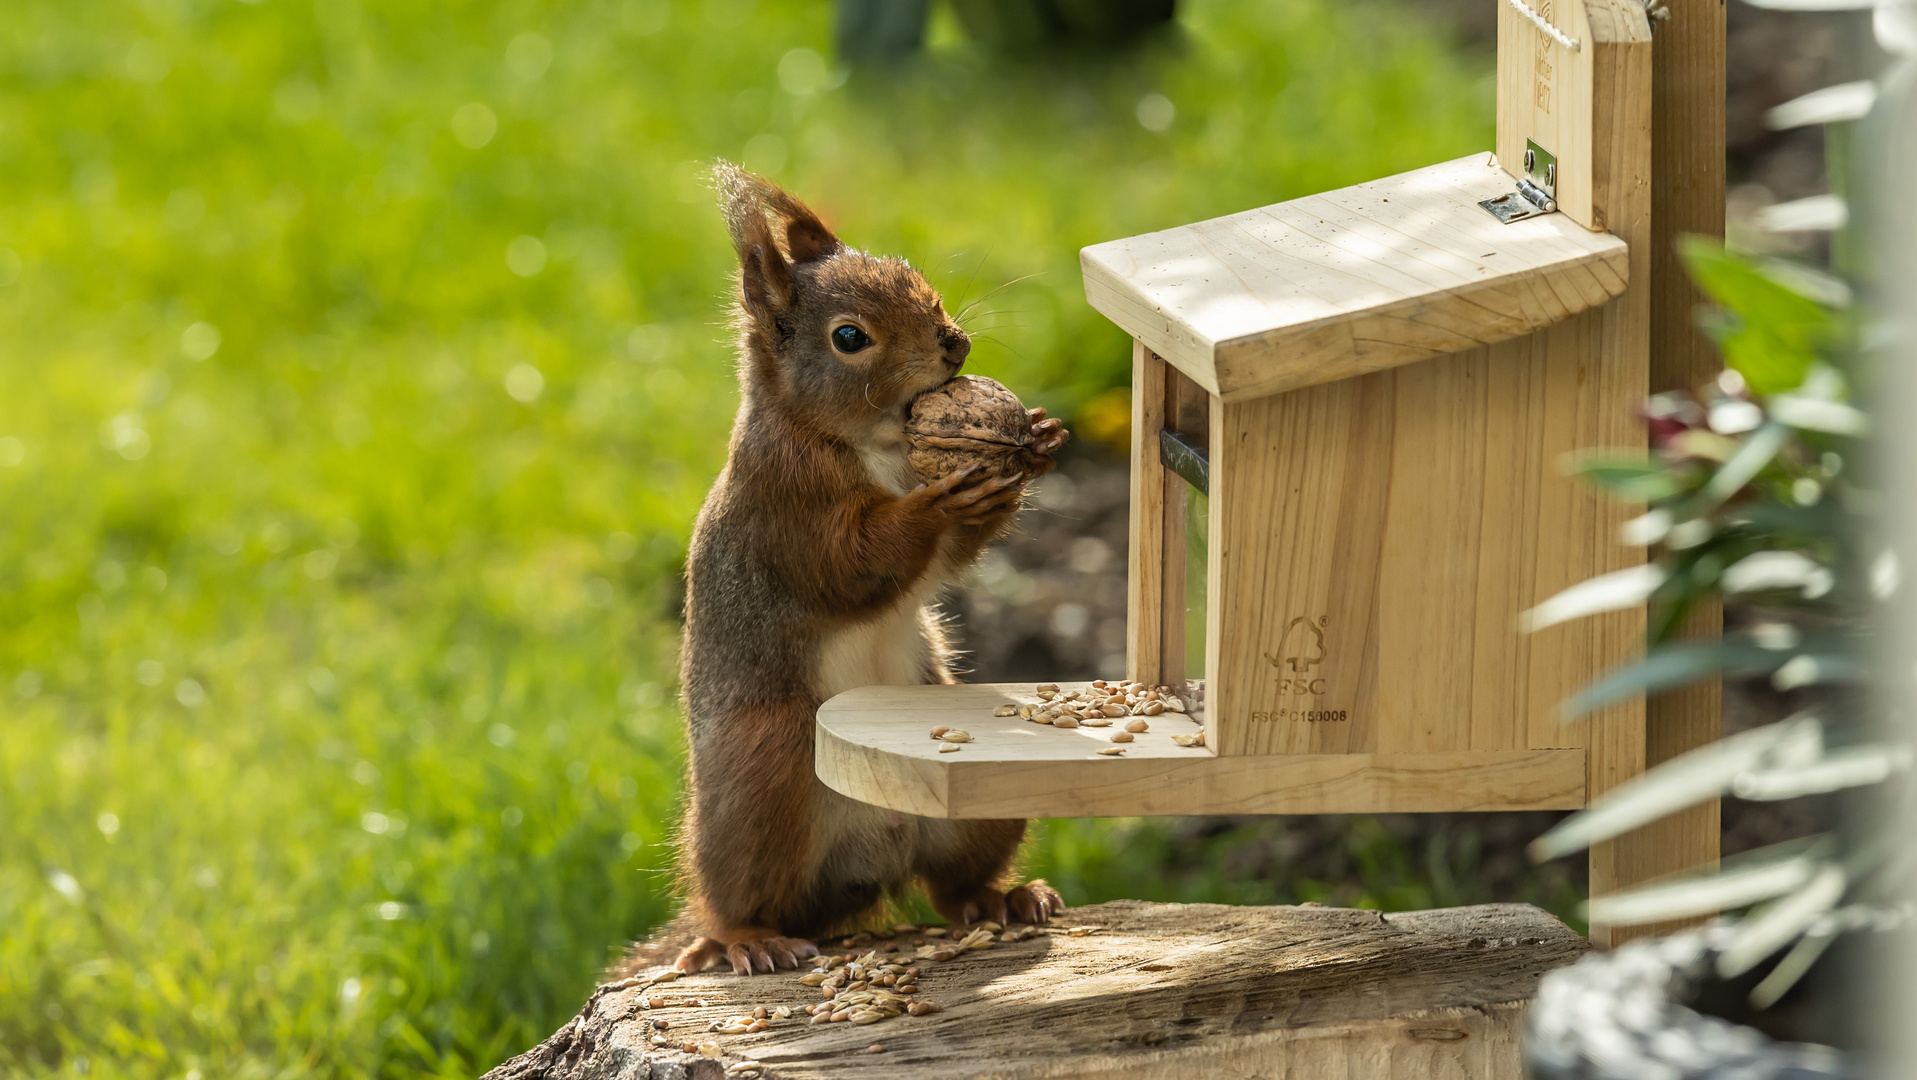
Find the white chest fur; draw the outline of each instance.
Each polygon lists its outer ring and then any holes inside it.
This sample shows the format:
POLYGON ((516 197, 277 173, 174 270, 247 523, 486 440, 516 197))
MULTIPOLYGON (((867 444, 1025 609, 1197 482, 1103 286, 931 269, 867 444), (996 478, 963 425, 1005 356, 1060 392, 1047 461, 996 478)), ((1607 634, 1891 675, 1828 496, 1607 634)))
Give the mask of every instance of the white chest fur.
MULTIPOLYGON (((927 617, 924 609, 943 583, 944 558, 935 558, 924 577, 891 606, 871 619, 832 632, 820 646, 816 691, 825 699, 849 689, 871 685, 913 685, 923 682, 931 668, 931 647, 923 620, 927 617)), ((906 446, 901 429, 894 438, 878 437, 859 450, 874 484, 902 496, 917 484, 906 456, 906 446)))

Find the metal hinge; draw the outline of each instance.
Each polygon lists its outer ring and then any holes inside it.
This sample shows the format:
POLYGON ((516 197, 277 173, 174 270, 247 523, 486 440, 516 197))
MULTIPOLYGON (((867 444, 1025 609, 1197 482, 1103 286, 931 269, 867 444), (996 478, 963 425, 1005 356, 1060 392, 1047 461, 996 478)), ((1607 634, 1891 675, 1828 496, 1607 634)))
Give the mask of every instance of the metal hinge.
POLYGON ((1209 464, 1207 450, 1180 432, 1164 428, 1159 434, 1159 450, 1161 464, 1170 471, 1181 477, 1200 493, 1209 495, 1209 464))
POLYGON ((1493 199, 1480 201, 1479 205, 1503 222, 1508 223, 1557 211, 1555 198, 1557 175, 1557 158, 1528 138, 1523 160, 1523 172, 1516 191, 1493 199))

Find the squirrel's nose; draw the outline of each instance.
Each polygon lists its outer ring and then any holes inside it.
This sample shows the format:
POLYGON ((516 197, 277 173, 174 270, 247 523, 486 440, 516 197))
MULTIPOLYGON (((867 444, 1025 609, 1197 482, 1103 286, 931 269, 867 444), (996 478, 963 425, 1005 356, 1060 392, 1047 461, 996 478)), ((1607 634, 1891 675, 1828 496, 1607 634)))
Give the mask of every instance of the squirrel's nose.
POLYGON ((945 362, 956 368, 962 366, 969 353, 971 345, 968 337, 961 331, 954 329, 941 333, 940 343, 944 351, 945 362))

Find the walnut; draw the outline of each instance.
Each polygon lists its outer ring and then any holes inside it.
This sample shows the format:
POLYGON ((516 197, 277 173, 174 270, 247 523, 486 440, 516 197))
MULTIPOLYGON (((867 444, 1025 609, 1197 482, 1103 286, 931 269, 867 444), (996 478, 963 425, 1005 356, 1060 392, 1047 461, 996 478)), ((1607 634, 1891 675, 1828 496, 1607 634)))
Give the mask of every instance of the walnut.
POLYGON ((921 481, 930 483, 976 462, 984 474, 1003 475, 1031 468, 1031 419, 1024 406, 1010 390, 990 378, 962 374, 914 399, 905 428, 910 464, 921 481))

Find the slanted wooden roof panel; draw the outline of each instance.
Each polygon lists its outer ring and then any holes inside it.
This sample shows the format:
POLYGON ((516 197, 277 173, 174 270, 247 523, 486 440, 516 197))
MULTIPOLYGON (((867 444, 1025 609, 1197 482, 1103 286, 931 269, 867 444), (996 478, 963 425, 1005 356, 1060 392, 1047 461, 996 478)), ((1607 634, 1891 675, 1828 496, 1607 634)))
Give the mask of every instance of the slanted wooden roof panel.
POLYGON ((1617 237, 1587 231, 1560 213, 1502 224, 1476 204, 1514 189, 1514 183, 1489 154, 1479 154, 1393 177, 1194 224, 1088 247, 1081 254, 1089 303, 1205 388, 1233 401, 1350 377, 1525 334, 1602 303, 1625 290, 1627 249, 1617 237))

